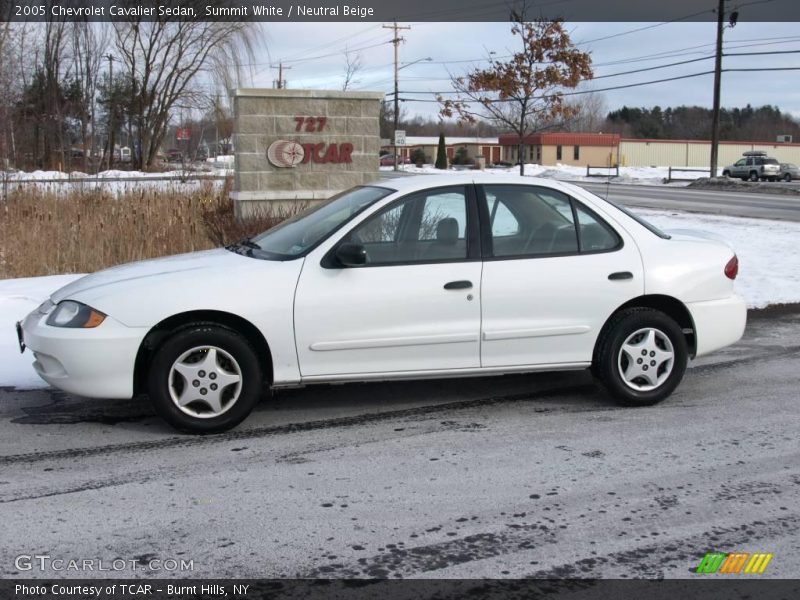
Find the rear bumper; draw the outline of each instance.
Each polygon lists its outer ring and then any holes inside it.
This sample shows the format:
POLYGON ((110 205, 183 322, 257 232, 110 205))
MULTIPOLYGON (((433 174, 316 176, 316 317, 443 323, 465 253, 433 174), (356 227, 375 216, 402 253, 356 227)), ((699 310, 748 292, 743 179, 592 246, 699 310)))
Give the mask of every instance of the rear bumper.
POLYGON ((74 329, 49 326, 44 323, 48 317, 34 310, 22 323, 24 345, 32 351, 35 359, 33 366, 38 375, 52 386, 77 395, 96 398, 123 399, 132 397, 135 359, 142 340, 147 332, 147 328, 130 328, 109 317, 98 327, 93 329, 74 329))
POLYGON ((696 356, 701 356, 730 345, 740 340, 745 330, 747 310, 745 302, 739 295, 734 295, 725 299, 701 302, 687 303, 687 308, 691 314, 695 326, 696 356))

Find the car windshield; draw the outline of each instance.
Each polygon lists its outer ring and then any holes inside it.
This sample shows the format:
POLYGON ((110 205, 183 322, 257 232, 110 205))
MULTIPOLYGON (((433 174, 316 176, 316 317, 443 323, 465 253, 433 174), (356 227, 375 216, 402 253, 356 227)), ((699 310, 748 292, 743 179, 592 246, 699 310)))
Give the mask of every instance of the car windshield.
POLYGON ((274 260, 289 260, 300 256, 312 249, 353 217, 374 203, 395 191, 388 188, 373 186, 361 186, 343 192, 320 204, 316 205, 264 232, 247 240, 244 244, 254 251, 252 255, 274 260))

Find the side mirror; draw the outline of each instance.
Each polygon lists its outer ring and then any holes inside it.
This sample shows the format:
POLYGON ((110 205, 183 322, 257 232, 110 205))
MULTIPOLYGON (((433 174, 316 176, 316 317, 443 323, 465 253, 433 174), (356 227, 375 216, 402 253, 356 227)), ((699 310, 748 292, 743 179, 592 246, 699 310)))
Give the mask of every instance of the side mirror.
POLYGON ((340 265, 347 267, 357 267, 366 264, 367 260, 367 254, 366 250, 362 245, 353 243, 346 242, 341 244, 335 251, 335 256, 340 265))

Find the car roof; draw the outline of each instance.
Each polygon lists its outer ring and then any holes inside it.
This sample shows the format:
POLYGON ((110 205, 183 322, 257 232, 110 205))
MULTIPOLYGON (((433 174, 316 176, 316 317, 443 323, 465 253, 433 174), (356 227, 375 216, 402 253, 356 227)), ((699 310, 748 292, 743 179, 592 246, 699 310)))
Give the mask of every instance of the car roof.
POLYGON ((454 185, 481 184, 518 184, 543 186, 558 189, 567 189, 567 187, 559 182, 549 179, 506 174, 491 174, 472 171, 465 173, 434 175, 415 175, 388 177, 374 181, 369 185, 374 185, 393 189, 400 192, 411 192, 430 188, 454 185))

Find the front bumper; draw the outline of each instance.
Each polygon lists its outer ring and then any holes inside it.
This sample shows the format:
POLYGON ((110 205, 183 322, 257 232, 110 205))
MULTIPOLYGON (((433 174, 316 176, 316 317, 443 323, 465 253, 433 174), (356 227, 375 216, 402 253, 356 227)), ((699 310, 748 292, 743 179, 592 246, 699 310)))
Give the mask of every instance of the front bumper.
POLYGON ((38 375, 50 385, 77 395, 96 398, 123 399, 133 397, 134 368, 137 352, 148 329, 128 327, 109 317, 98 327, 90 329, 63 328, 46 325, 47 315, 35 310, 21 323, 22 335, 20 340, 21 348, 27 347, 33 352, 35 360, 33 366, 38 375))
POLYGON ((745 301, 739 296, 735 294, 727 298, 710 301, 687 303, 686 305, 692 317, 695 326, 696 356, 701 356, 730 345, 742 338, 746 324, 747 309, 745 301))

